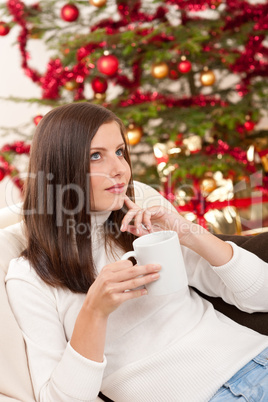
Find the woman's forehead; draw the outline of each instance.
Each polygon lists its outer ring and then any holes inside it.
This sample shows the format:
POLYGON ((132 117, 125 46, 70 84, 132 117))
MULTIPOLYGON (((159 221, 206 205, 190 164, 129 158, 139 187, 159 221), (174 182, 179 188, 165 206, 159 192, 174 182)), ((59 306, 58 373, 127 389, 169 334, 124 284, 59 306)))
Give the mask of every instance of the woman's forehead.
POLYGON ((96 133, 91 142, 91 148, 93 147, 100 148, 105 147, 109 145, 113 145, 118 142, 123 143, 122 138, 123 138, 119 124, 117 122, 113 121, 113 122, 106 123, 100 126, 96 133))

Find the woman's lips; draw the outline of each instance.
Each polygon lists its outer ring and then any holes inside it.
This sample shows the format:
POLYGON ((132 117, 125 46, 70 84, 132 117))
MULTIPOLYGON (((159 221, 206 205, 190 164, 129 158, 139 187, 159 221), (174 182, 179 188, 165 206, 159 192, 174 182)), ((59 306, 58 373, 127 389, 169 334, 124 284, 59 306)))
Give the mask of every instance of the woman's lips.
POLYGON ((124 192, 125 190, 125 184, 119 184, 115 185, 111 187, 106 189, 106 191, 117 194, 120 194, 124 192))

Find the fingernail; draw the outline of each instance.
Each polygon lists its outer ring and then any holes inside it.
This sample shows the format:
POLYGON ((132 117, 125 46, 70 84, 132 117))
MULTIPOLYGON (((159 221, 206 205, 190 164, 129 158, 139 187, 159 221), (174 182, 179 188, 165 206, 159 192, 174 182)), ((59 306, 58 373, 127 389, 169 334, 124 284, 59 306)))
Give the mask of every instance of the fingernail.
POLYGON ((159 271, 161 269, 161 265, 154 265, 153 268, 155 271, 159 271))
POLYGON ((156 274, 152 274, 151 277, 151 278, 155 280, 159 278, 160 276, 160 274, 158 273, 154 273, 156 274))
POLYGON ((148 289, 142 289, 141 292, 142 295, 146 295, 148 293, 147 290, 148 289))
POLYGON ((120 228, 120 229, 122 232, 125 228, 124 224, 122 224, 120 228))

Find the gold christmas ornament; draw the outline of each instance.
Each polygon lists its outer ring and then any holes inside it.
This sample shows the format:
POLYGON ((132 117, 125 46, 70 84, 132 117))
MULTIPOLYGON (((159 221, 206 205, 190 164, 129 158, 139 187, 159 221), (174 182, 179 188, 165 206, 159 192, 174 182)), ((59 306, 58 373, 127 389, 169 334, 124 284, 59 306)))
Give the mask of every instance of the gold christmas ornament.
POLYGON ((106 93, 94 93, 94 99, 99 101, 101 102, 106 100, 106 93))
POLYGON ((135 145, 139 143, 143 135, 143 131, 142 128, 132 123, 127 127, 126 136, 130 145, 135 145))
POLYGON ((78 87, 78 83, 75 81, 69 81, 65 83, 64 88, 69 91, 73 91, 74 90, 78 87))
POLYGON ((89 3, 94 6, 100 8, 106 5, 107 1, 108 0, 89 0, 89 3))
POLYGON ((169 68, 167 64, 168 63, 162 62, 158 63, 156 63, 152 65, 151 69, 151 73, 154 78, 156 78, 161 79, 166 77, 169 73, 169 68))
POLYGON ((200 77, 200 81, 203 86, 210 86, 214 84, 216 78, 214 72, 206 67, 205 67, 203 72, 201 73, 200 77))
POLYGON ((214 179, 212 175, 206 175, 200 180, 199 185, 200 183, 200 189, 203 196, 207 196, 209 194, 217 188, 217 184, 215 179, 214 179))
POLYGON ((267 172, 268 172, 268 156, 266 155, 261 157, 261 161, 263 166, 264 171, 267 172))

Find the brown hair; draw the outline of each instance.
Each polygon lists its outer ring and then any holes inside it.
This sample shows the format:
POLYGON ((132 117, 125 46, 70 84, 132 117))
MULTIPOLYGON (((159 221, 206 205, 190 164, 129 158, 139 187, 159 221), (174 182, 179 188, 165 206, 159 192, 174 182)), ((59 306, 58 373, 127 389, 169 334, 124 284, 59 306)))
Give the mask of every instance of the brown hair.
MULTIPOLYGON (((22 256, 26 257, 37 273, 45 282, 53 286, 67 287, 74 292, 86 293, 96 277, 92 251, 91 236, 88 236, 91 226, 90 211, 90 190, 89 174, 90 158, 90 144, 99 127, 103 124, 115 121, 119 124, 121 134, 126 146, 125 160, 131 165, 122 122, 113 112, 101 106, 83 102, 56 107, 44 116, 38 125, 32 142, 28 175, 25 185, 23 209, 27 235, 27 248, 23 251, 22 256), (67 230, 68 221, 71 217, 76 224, 83 223, 89 230, 86 234, 67 230), (77 209, 79 195, 76 189, 83 192, 83 199, 87 201, 77 209), (62 191, 60 202, 59 206, 59 191, 62 191)), ((134 237, 128 233, 123 233, 118 229, 115 237, 113 230, 119 227, 126 211, 122 210, 113 211, 105 225, 105 238, 106 244, 113 241, 126 251, 131 249, 134 237)), ((127 195, 134 200, 132 177, 128 186, 127 195)))

